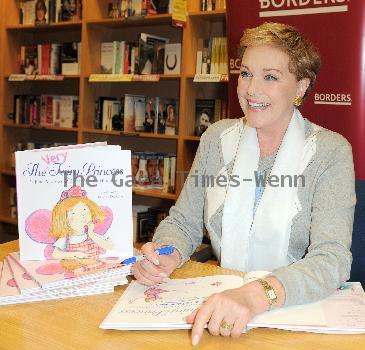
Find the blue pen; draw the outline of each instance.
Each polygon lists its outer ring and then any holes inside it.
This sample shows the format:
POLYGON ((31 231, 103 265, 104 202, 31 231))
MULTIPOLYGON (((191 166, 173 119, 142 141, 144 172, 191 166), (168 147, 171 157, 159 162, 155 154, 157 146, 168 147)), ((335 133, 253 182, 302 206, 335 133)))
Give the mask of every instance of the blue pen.
MULTIPOLYGON (((165 246, 162 248, 160 248, 156 250, 156 253, 159 255, 168 255, 172 254, 175 250, 176 249, 172 246, 165 246)), ((140 255, 134 257, 128 258, 122 261, 121 263, 126 265, 135 263, 136 262, 147 258, 146 257, 145 255, 140 255)))

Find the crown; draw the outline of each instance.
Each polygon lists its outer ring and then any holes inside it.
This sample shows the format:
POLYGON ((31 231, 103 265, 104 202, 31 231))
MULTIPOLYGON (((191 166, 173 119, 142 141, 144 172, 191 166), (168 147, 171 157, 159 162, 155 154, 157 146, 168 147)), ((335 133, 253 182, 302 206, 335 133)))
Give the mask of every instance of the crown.
POLYGON ((60 200, 63 200, 67 198, 74 197, 87 197, 86 191, 84 190, 79 186, 74 186, 69 189, 62 192, 61 195, 60 200))

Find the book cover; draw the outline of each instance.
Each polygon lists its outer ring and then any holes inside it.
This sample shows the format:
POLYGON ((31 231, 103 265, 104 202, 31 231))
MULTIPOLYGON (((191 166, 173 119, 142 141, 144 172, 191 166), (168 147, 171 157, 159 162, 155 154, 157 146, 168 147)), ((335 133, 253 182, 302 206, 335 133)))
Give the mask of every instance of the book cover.
POLYGON ((165 123, 165 134, 170 135, 175 135, 177 134, 178 120, 179 113, 178 112, 178 100, 172 99, 165 99, 164 102, 164 106, 166 118, 165 123))
POLYGON ((181 43, 175 43, 173 44, 165 44, 164 49, 164 74, 180 74, 181 60, 181 43))
POLYGON ((35 10, 35 22, 34 20, 35 25, 41 25, 48 24, 49 22, 49 1, 47 0, 37 0, 35 3, 34 12, 35 10))
POLYGON ((164 14, 169 13, 170 5, 170 0, 150 0, 147 6, 147 10, 149 14, 164 14))
POLYGON ((154 56, 153 61, 151 74, 164 74, 164 68, 165 48, 165 43, 155 43, 153 48, 154 52, 154 56))
POLYGON ((145 152, 146 157, 147 161, 147 171, 151 188, 160 189, 162 189, 163 181, 163 155, 161 154, 156 153, 152 152, 151 153, 145 152))
POLYGON ((63 43, 61 49, 61 66, 62 74, 65 75, 78 75, 79 73, 79 63, 78 58, 79 60, 78 46, 79 46, 77 42, 72 42, 68 43, 63 43))
POLYGON ((60 22, 67 21, 81 20, 81 0, 61 0, 60 22))
POLYGON ((124 97, 124 132, 135 132, 135 122, 134 117, 135 119, 135 113, 134 109, 135 105, 134 100, 134 95, 126 94, 124 97))
POLYGON ((21 73, 24 74, 30 75, 37 74, 38 72, 38 50, 37 45, 29 45, 24 47, 24 61, 22 62, 21 69, 21 73))
POLYGON ((201 136, 205 131, 213 122, 214 114, 215 100, 213 99, 197 99, 195 103, 195 135, 197 136, 201 136))
POLYGON ((131 199, 132 191, 130 151, 122 151, 119 146, 106 146, 99 143, 95 145, 84 145, 43 149, 31 151, 16 152, 17 199, 18 205, 18 222, 21 260, 68 259, 66 258, 96 259, 100 257, 116 256, 127 257, 132 255, 131 199))
POLYGON ((62 96, 59 96, 60 105, 59 103, 60 111, 60 127, 68 128, 72 128, 73 126, 74 113, 73 112, 73 96, 61 95, 62 96))
POLYGON ((161 37, 145 33, 141 33, 139 39, 139 74, 152 74, 155 54, 155 45, 161 44, 165 44, 169 42, 168 38, 161 37))
POLYGON ((114 62, 114 46, 113 42, 102 42, 101 45, 101 73, 104 74, 112 74, 114 62))
POLYGON ((139 155, 138 160, 139 158, 138 165, 138 169, 135 176, 135 188, 142 189, 146 189, 150 184, 150 180, 148 175, 147 164, 147 156, 145 152, 139 152, 138 155, 139 155))
POLYGON ((29 25, 34 25, 35 23, 35 5, 37 0, 29 0, 24 2, 23 3, 23 19, 22 24, 29 25))
POLYGON ((134 116, 135 126, 134 124, 135 131, 139 131, 143 132, 145 129, 145 124, 146 104, 146 100, 145 96, 134 96, 134 116))
POLYGON ((144 129, 143 131, 147 133, 153 133, 155 128, 156 112, 155 110, 156 106, 156 101, 154 97, 148 97, 150 96, 146 97, 145 116, 144 124, 144 129))

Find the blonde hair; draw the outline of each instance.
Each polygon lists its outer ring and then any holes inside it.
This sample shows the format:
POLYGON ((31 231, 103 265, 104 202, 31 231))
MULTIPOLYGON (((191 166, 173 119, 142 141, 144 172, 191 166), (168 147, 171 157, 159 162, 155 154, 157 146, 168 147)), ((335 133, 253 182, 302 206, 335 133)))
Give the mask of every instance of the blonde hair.
POLYGON ((102 210, 96 203, 89 199, 84 197, 69 197, 58 202, 52 211, 52 219, 49 232, 49 236, 59 238, 68 236, 73 234, 74 232, 70 226, 67 219, 67 211, 72 208, 76 205, 80 203, 87 205, 91 213, 92 219, 94 221, 103 221, 106 217, 105 213, 102 210))
POLYGON ((278 23, 267 22, 254 28, 246 29, 241 37, 238 52, 239 58, 242 60, 246 48, 264 45, 268 45, 280 49, 289 56, 289 71, 295 75, 298 81, 307 78, 311 81, 303 98, 305 99, 314 85, 318 71, 319 71, 321 62, 319 52, 315 46, 308 40, 295 28, 289 25, 278 23))

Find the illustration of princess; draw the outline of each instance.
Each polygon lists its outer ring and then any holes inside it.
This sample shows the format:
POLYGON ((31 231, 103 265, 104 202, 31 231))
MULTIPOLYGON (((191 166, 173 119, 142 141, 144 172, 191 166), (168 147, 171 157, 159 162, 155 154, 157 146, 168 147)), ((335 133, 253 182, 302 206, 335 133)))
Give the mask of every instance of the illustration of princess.
POLYGON ((66 270, 74 270, 81 266, 91 265, 107 250, 114 249, 114 245, 110 238, 106 237, 105 235, 113 221, 113 214, 110 208, 106 206, 100 206, 88 198, 85 190, 78 186, 74 186, 69 189, 62 192, 60 199, 52 210, 44 209, 39 209, 30 214, 25 221, 25 231, 30 239, 38 243, 44 245, 44 255, 46 259, 61 259, 66 270))
POLYGON ((103 250, 108 250, 113 249, 113 244, 110 238, 100 235, 95 232, 95 224, 104 221, 106 216, 103 210, 94 202, 88 198, 85 190, 78 186, 75 186, 62 192, 60 200, 53 209, 51 223, 49 232, 49 236, 57 239, 53 244, 54 249, 52 255, 53 259, 91 259, 96 260, 103 250))

